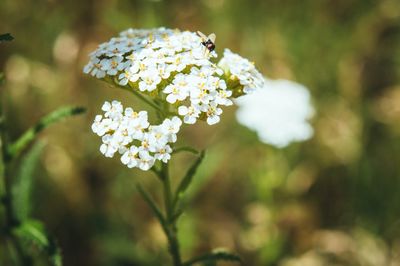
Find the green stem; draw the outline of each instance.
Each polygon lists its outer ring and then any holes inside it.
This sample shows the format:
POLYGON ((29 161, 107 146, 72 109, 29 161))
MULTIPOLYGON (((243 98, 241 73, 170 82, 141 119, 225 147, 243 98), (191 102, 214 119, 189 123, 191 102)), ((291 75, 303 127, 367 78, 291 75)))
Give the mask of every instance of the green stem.
POLYGON ((1 102, 0 111, 1 122, 0 129, 0 134, 1 156, 1 183, 2 187, 1 188, 1 200, 3 205, 5 209, 5 217, 6 233, 15 223, 15 221, 12 208, 11 182, 9 175, 8 146, 6 128, 6 122, 5 117, 3 113, 3 107, 1 102))
POLYGON ((19 222, 16 218, 14 212, 12 202, 11 180, 10 177, 10 161, 8 155, 8 147, 5 116, 4 117, 2 103, 0 103, 0 180, 1 185, 0 194, 0 202, 3 206, 5 211, 5 232, 8 242, 13 246, 15 251, 17 255, 18 265, 24 266, 27 265, 31 265, 31 261, 29 257, 25 255, 20 243, 18 239, 14 236, 12 231, 14 227, 18 226, 19 222))
POLYGON ((6 162, 18 156, 27 145, 34 141, 34 140, 39 133, 52 124, 59 121, 64 118, 74 115, 80 114, 84 112, 86 108, 78 107, 62 107, 43 117, 38 121, 38 123, 29 129, 16 141, 12 144, 7 147, 3 155, 6 162))
POLYGON ((130 86, 128 87, 115 84, 115 86, 119 88, 127 91, 132 93, 139 99, 153 108, 158 112, 160 113, 164 113, 164 111, 156 104, 152 101, 148 99, 139 92, 135 90, 137 89, 130 86))
POLYGON ((167 224, 166 233, 169 244, 169 251, 171 255, 173 262, 173 266, 182 266, 182 262, 180 254, 179 245, 177 234, 177 229, 176 222, 174 218, 175 211, 173 205, 172 198, 173 200, 173 193, 171 187, 168 166, 168 164, 163 164, 161 171, 159 176, 163 183, 164 198, 164 202, 166 215, 167 224))
POLYGON ((144 102, 158 111, 162 112, 162 109, 154 103, 148 99, 140 93, 136 91, 134 89, 129 91, 131 92, 137 97, 144 102))

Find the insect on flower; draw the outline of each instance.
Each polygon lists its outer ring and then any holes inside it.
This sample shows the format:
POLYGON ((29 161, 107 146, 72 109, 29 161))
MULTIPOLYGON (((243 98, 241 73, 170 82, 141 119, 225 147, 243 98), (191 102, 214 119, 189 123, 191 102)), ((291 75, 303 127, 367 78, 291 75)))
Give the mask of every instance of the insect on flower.
POLYGON ((208 50, 210 52, 214 51, 215 49, 215 45, 216 35, 213 33, 212 33, 208 36, 199 31, 197 31, 197 33, 202 40, 201 44, 205 46, 208 50))

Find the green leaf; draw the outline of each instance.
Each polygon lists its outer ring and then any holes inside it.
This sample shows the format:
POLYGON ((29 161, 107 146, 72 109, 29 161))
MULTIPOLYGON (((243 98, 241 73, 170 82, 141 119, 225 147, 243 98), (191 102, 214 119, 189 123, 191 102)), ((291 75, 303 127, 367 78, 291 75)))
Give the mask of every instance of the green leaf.
POLYGON ((183 266, 189 266, 194 265, 198 263, 202 263, 208 265, 213 265, 218 261, 222 260, 223 261, 229 261, 238 262, 240 265, 242 261, 239 256, 223 251, 216 251, 211 253, 200 256, 191 260, 187 262, 183 263, 183 266))
POLYGON ((81 107, 62 107, 40 119, 38 123, 34 126, 26 131, 17 141, 10 145, 9 149, 7 153, 8 157, 7 159, 9 160, 19 155, 21 151, 27 147, 35 138, 40 132, 52 124, 57 122, 67 117, 77 115, 85 112, 85 108, 81 107))
POLYGON ((2 85, 5 79, 5 77, 4 73, 0 72, 0 85, 2 85))
POLYGON ((189 186, 193 179, 194 175, 195 175, 198 168, 204 158, 205 152, 206 151, 201 151, 199 156, 197 159, 188 170, 185 175, 182 179, 176 191, 173 203, 174 208, 178 202, 189 186))
POLYGON ((163 229, 166 233, 168 233, 167 224, 165 219, 162 213, 153 199, 143 188, 140 184, 137 184, 137 188, 139 192, 143 198, 149 206, 153 212, 156 217, 159 221, 163 229))
POLYGON ((13 203, 13 209, 15 210, 16 218, 20 221, 26 220, 29 216, 31 209, 31 194, 33 181, 33 177, 34 173, 37 168, 37 163, 39 159, 44 146, 44 142, 39 142, 32 147, 32 148, 23 158, 21 162, 19 171, 14 182, 12 186, 13 203))
POLYGON ((21 224, 13 230, 13 234, 19 239, 23 241, 27 248, 31 247, 35 247, 46 254, 49 259, 50 264, 53 266, 62 266, 62 259, 61 255, 60 250, 53 239, 49 236, 45 229, 44 225, 40 221, 34 220, 27 220, 21 224))
POLYGON ((7 34, 1 34, 0 37, 0 42, 9 41, 11 41, 15 38, 9 33, 5 33, 7 34))

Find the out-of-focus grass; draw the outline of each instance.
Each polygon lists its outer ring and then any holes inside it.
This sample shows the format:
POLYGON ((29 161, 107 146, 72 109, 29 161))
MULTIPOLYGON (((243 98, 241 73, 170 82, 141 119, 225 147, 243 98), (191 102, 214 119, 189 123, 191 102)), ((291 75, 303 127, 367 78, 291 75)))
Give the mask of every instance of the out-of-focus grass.
MULTIPOLYGON (((396 0, 368 1, 357 0, 295 1, 262 0, 144 1, 50 1, 2 0, 0 4, 0 32, 11 32, 15 38, 14 42, 0 45, 0 66, 6 74, 7 108, 14 137, 42 115, 63 104, 84 105, 89 109, 86 117, 61 124, 42 135, 49 142, 41 159, 41 169, 35 181, 34 215, 44 220, 60 242, 66 265, 154 265, 167 259, 165 240, 154 218, 135 190, 135 183, 139 180, 154 193, 160 186, 151 174, 127 169, 117 160, 104 159, 98 151, 99 141, 90 131, 91 121, 104 100, 117 99, 137 109, 142 107, 132 96, 82 74, 87 55, 97 45, 129 27, 141 28, 163 26, 217 33, 217 53, 226 46, 253 60, 267 77, 294 79, 310 88, 317 112, 313 122, 316 134, 312 140, 280 150, 259 143, 254 134, 236 124, 233 107, 225 109, 221 123, 215 126, 199 125, 184 129, 181 142, 200 148, 208 148, 208 154, 188 198, 190 209, 180 222, 182 247, 185 258, 221 245, 242 255, 248 265, 399 265, 400 221, 400 165, 400 127, 400 3, 396 0)), ((183 174, 191 159, 190 155, 180 155, 174 162, 175 179, 183 174)), ((0 246, 0 257, 7 251, 0 246)))

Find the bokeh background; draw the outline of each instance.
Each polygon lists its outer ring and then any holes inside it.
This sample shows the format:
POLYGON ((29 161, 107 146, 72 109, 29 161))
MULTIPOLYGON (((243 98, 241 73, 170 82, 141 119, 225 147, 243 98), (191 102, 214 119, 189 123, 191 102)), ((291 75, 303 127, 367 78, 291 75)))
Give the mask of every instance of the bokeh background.
MULTIPOLYGON (((282 266, 369 265, 400 266, 400 4, 399 0, 203 0, 199 1, 57 0, 0 0, 0 33, 11 32, 16 40, 0 45, 0 67, 6 74, 5 92, 11 137, 15 138, 44 114, 64 104, 87 106, 88 112, 83 116, 71 118, 45 131, 40 137, 46 144, 35 179, 33 216, 43 220, 61 247, 65 265, 83 266, 100 265, 167 265, 166 241, 157 222, 134 188, 139 180, 155 195, 160 191, 158 181, 149 173, 127 169, 116 159, 106 159, 98 152, 99 140, 90 130, 91 122, 105 100, 116 99, 135 108, 141 108, 135 97, 81 73, 89 54, 97 45, 129 27, 140 28, 163 26, 217 34, 217 53, 228 47, 255 62, 257 66, 268 78, 285 78, 301 83, 310 89, 316 111, 312 124, 316 132, 311 140, 279 149, 259 142, 255 133, 236 124, 234 107, 226 108, 220 124, 213 126, 201 124, 184 129, 180 142, 200 149, 207 148, 208 154, 189 193, 187 213, 179 222, 182 251, 185 259, 220 246, 243 256, 245 266, 278 265, 282 266)), ((194 158, 189 155, 180 155, 172 161, 175 182, 194 158)), ((7 252, 2 245, 0 252, 0 262, 7 252)))

